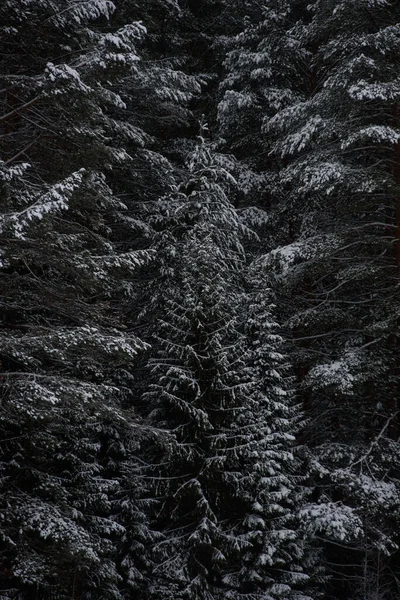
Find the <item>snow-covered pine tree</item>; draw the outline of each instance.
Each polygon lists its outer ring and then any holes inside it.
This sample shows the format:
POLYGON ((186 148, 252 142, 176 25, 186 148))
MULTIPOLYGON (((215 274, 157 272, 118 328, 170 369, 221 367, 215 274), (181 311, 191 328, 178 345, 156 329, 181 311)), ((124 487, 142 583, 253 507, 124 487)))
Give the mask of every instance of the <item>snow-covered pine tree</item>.
POLYGON ((197 100, 194 106, 195 112, 199 115, 204 115, 211 133, 214 132, 217 112, 217 96, 218 86, 222 71, 225 52, 224 47, 226 39, 242 30, 245 11, 244 4, 241 0, 180 0, 180 5, 182 9, 182 26, 184 47, 186 51, 186 68, 190 73, 200 75, 203 81, 202 95, 197 100))
POLYGON ((302 27, 306 3, 301 0, 273 0, 247 5, 241 9, 245 14, 243 32, 226 40, 225 72, 220 85, 220 100, 218 108, 219 135, 222 139, 222 147, 240 160, 238 181, 241 193, 242 218, 260 234, 260 247, 268 250, 286 242, 290 220, 283 217, 285 205, 277 179, 277 175, 282 165, 281 157, 271 156, 272 140, 263 132, 263 122, 281 110, 302 101, 308 86, 307 66, 308 53, 298 35, 298 29, 302 27))
POLYGON ((399 455, 398 393, 399 389, 398 315, 399 305, 398 282, 398 216, 399 154, 397 109, 398 97, 398 25, 400 14, 397 2, 355 2, 315 2, 310 5, 310 23, 297 31, 302 44, 309 52, 309 72, 313 74, 308 95, 264 120, 264 130, 273 145, 273 155, 284 164, 278 180, 284 207, 285 221, 289 220, 292 239, 269 254, 268 264, 275 265, 282 306, 286 302, 286 311, 293 334, 294 352, 304 403, 310 419, 304 435, 315 454, 315 484, 319 491, 317 503, 308 508, 315 532, 349 548, 346 554, 338 545, 327 546, 332 571, 341 578, 333 594, 369 598, 379 593, 389 598, 398 596, 395 560, 389 557, 396 547, 400 504, 398 467, 399 455))
POLYGON ((114 85, 135 71, 139 58, 135 49, 145 32, 143 25, 134 22, 115 28, 110 20, 115 7, 112 2, 99 0, 78 3, 71 1, 36 0, 16 6, 11 0, 1 3, 1 166, 1 310, 0 343, 1 367, 1 515, 0 586, 2 598, 58 598, 120 598, 124 585, 140 585, 140 562, 151 539, 140 502, 141 484, 134 471, 140 428, 132 409, 132 369, 136 358, 147 346, 126 330, 120 298, 132 298, 132 276, 135 269, 149 259, 149 252, 121 251, 115 240, 126 209, 106 180, 110 171, 132 160, 120 141, 135 138, 139 147, 142 143, 140 131, 111 117, 125 106, 114 85))
MULTIPOLYGON (((284 51, 287 39, 286 31, 288 27, 288 0, 279 0, 271 3, 258 3, 251 15, 245 15, 243 31, 233 38, 226 40, 227 54, 225 61, 225 76, 221 85, 222 99, 219 105, 219 118, 220 132, 226 141, 230 150, 240 157, 254 162, 261 161, 265 167, 266 159, 264 141, 261 131, 261 126, 264 116, 282 105, 286 106, 288 99, 284 89, 287 85, 286 73, 294 68, 292 62, 284 51)), ((289 93, 289 99, 292 99, 293 93, 289 93)))
POLYGON ((248 335, 256 337, 248 352, 243 326, 246 305, 244 293, 245 263, 241 239, 250 232, 243 227, 227 196, 234 182, 225 167, 225 157, 213 153, 203 140, 189 160, 190 178, 180 189, 161 200, 151 221, 155 231, 158 272, 150 313, 157 316, 154 332, 154 351, 148 363, 153 383, 143 401, 155 431, 151 448, 152 466, 149 472, 159 504, 153 523, 164 537, 156 546, 150 597, 156 599, 199 599, 305 598, 302 588, 308 581, 304 544, 296 523, 299 482, 296 478, 296 464, 292 452, 294 418, 279 371, 281 339, 275 334, 270 305, 259 289, 249 309, 248 335))
MULTIPOLYGON (((118 90, 126 106, 120 113, 119 119, 142 133, 142 147, 138 148, 134 140, 123 143, 132 158, 131 164, 122 165, 118 170, 114 170, 114 184, 129 206, 137 209, 137 202, 143 203, 156 199, 163 195, 168 187, 176 183, 175 175, 176 163, 182 168, 181 147, 187 148, 188 139, 198 127, 191 109, 195 98, 200 95, 202 78, 188 72, 186 51, 183 37, 184 33, 181 23, 183 19, 182 11, 177 2, 162 0, 153 0, 144 6, 142 2, 119 0, 116 18, 121 27, 126 22, 142 20, 146 26, 147 33, 140 47, 141 60, 136 70, 119 83, 118 90)), ((130 233, 126 232, 122 237, 126 240, 130 233)))
POLYGON ((311 491, 307 484, 307 474, 300 458, 302 451, 296 444, 296 435, 302 425, 302 413, 294 403, 293 388, 293 377, 289 377, 290 365, 284 353, 286 344, 279 333, 279 327, 274 317, 276 307, 272 301, 273 293, 267 286, 268 277, 257 258, 248 270, 247 310, 245 314, 245 328, 247 343, 244 361, 248 384, 247 395, 247 408, 241 417, 244 433, 243 439, 249 442, 248 453, 244 452, 242 457, 243 481, 243 493, 251 503, 251 510, 247 513, 243 523, 253 546, 243 559, 241 576, 246 583, 242 589, 246 590, 252 599, 266 593, 272 598, 298 598, 319 597, 318 586, 323 580, 316 565, 319 556, 318 545, 302 528, 300 521, 300 513, 311 491))

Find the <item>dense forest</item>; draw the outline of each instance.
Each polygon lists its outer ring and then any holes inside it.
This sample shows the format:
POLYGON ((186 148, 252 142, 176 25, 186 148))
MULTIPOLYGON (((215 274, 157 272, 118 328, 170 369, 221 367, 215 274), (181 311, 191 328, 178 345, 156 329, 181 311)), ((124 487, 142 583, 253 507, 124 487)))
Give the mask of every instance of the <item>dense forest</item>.
POLYGON ((0 0, 0 600, 398 600, 400 593, 400 6, 399 0, 0 0))

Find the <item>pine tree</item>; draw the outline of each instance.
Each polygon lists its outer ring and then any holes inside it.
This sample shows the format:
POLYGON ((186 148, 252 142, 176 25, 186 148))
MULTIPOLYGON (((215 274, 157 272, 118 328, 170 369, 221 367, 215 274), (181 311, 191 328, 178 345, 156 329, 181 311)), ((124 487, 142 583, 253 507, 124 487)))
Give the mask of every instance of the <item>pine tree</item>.
POLYGON ((137 355, 148 347, 127 330, 122 299, 132 301, 134 270, 150 259, 148 251, 121 250, 117 243, 121 220, 128 226, 127 208, 111 189, 110 172, 132 159, 119 143, 122 138, 142 143, 140 131, 112 117, 125 106, 114 85, 136 70, 139 58, 136 50, 146 30, 140 23, 130 23, 116 29, 110 21, 115 5, 98 0, 83 2, 39 0, 18 7, 7 1, 1 5, 2 41, 1 189, 2 195, 1 238, 2 316, 0 337, 2 406, 1 410, 2 500, 0 584, 3 598, 86 597, 120 598, 125 585, 140 586, 142 558, 137 556, 151 539, 143 509, 141 480, 136 476, 140 426, 132 408, 132 373, 137 355))
POLYGON ((305 598, 307 593, 319 597, 316 589, 318 550, 314 540, 309 538, 301 528, 299 512, 307 502, 310 491, 306 484, 307 479, 300 460, 302 449, 294 444, 301 425, 302 415, 295 403, 291 388, 294 379, 287 375, 288 368, 287 357, 283 354, 285 342, 279 333, 279 327, 274 318, 275 306, 271 300, 272 294, 266 285, 268 278, 260 261, 255 259, 249 273, 248 308, 246 314, 246 332, 248 348, 244 356, 249 385, 247 392, 248 408, 242 418, 247 440, 251 443, 245 462, 242 493, 252 500, 251 510, 246 516, 243 524, 254 547, 245 557, 245 590, 250 594, 264 594, 266 589, 270 597, 305 598), (310 549, 310 541, 314 548, 310 549))
POLYGON ((281 358, 277 349, 281 339, 272 332, 275 325, 259 294, 249 312, 249 335, 255 335, 254 346, 247 352, 245 333, 240 331, 246 305, 243 284, 245 263, 241 239, 247 232, 227 198, 227 188, 235 183, 224 167, 224 156, 212 154, 203 141, 189 160, 190 179, 177 191, 160 202, 152 222, 156 232, 155 243, 159 276, 151 312, 159 317, 156 324, 154 346, 158 353, 148 361, 154 383, 143 399, 155 430, 152 448, 152 472, 160 508, 154 516, 155 526, 164 537, 155 547, 155 566, 150 594, 151 598, 254 598, 268 594, 270 598, 306 598, 300 589, 309 579, 306 569, 304 542, 297 528, 295 514, 299 500, 296 490, 296 463, 292 454, 293 415, 288 405, 277 366, 281 358))
POLYGON ((264 126, 276 113, 302 101, 307 91, 309 79, 307 75, 308 53, 298 36, 302 28, 306 3, 301 1, 285 0, 275 0, 246 7, 243 29, 240 34, 226 40, 226 57, 224 63, 225 70, 220 86, 220 98, 218 110, 219 135, 226 151, 233 153, 240 160, 238 180, 241 192, 242 218, 259 233, 260 243, 256 252, 261 248, 267 251, 287 241, 290 218, 282 214, 285 210, 285 204, 278 176, 282 163, 279 156, 272 155, 273 140, 270 135, 265 135, 264 126))
POLYGON ((302 395, 310 420, 304 435, 314 452, 315 482, 319 491, 317 504, 309 507, 308 515, 314 518, 313 530, 353 549, 346 554, 328 545, 328 557, 335 569, 356 579, 357 585, 349 583, 346 591, 341 591, 340 584, 335 592, 370 598, 376 593, 395 594, 395 579, 390 572, 390 556, 398 542, 396 532, 399 511, 397 394, 398 390, 397 313, 397 136, 396 107, 397 65, 396 61, 398 8, 390 3, 315 2, 310 8, 309 24, 298 30, 299 39, 308 52, 310 84, 308 97, 281 110, 264 122, 264 129, 272 143, 272 154, 282 161, 278 182, 286 214, 291 221, 286 244, 272 251, 267 262, 276 267, 278 285, 285 283, 282 298, 293 334, 294 352, 302 395), (346 567, 345 562, 359 565, 358 569, 346 567))

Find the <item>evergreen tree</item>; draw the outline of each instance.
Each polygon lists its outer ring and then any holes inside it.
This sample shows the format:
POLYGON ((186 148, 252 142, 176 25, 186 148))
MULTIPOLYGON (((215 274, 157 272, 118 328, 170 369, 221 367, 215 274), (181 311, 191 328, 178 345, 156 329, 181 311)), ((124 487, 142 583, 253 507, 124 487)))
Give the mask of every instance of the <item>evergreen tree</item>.
POLYGON ((291 216, 284 215, 285 205, 278 174, 283 165, 279 156, 271 155, 273 139, 265 135, 264 124, 277 113, 303 100, 308 88, 307 66, 309 54, 299 38, 306 4, 300 0, 274 0, 245 6, 246 11, 242 31, 234 37, 228 38, 225 43, 227 54, 224 62, 225 70, 220 86, 220 101, 218 107, 219 134, 226 151, 232 152, 239 159, 238 178, 241 194, 242 218, 259 233, 260 243, 255 251, 269 250, 286 242, 289 232, 291 216))
POLYGON ((156 233, 155 243, 159 273, 151 312, 158 315, 154 343, 157 353, 149 362, 153 380, 152 388, 145 396, 150 421, 156 429, 152 452, 152 474, 160 507, 153 519, 164 538, 155 547, 155 566, 150 594, 154 598, 306 598, 300 590, 309 579, 305 566, 308 560, 295 516, 299 501, 299 483, 295 477, 296 463, 292 455, 293 419, 278 370, 280 338, 274 332, 274 323, 259 293, 250 306, 248 332, 256 338, 250 350, 246 351, 246 336, 240 332, 244 309, 243 283, 245 264, 241 238, 249 232, 242 225, 227 196, 227 187, 234 184, 221 156, 215 155, 202 142, 189 161, 190 179, 178 190, 161 201, 152 220, 156 233))
POLYGON ((397 405, 398 375, 396 341, 397 191, 396 85, 397 6, 384 2, 316 2, 309 4, 292 1, 262 4, 263 20, 250 22, 226 60, 228 73, 222 87, 226 94, 220 104, 220 124, 230 148, 263 175, 263 189, 252 194, 251 201, 269 209, 267 219, 258 219, 269 272, 276 272, 270 282, 277 295, 280 320, 285 320, 294 340, 291 355, 299 380, 299 392, 309 419, 302 436, 312 449, 316 503, 302 513, 313 535, 333 540, 327 548, 328 566, 339 580, 332 594, 359 594, 368 599, 374 590, 387 595, 395 580, 390 573, 391 563, 386 557, 396 546, 396 537, 389 534, 397 529, 398 502, 397 459, 397 405), (347 545, 347 555, 337 544, 347 545), (350 588, 342 582, 349 575, 350 588))
MULTIPOLYGON (((126 106, 119 114, 120 120, 131 127, 135 132, 140 132, 142 146, 138 148, 137 139, 124 140, 124 145, 132 159, 129 164, 121 165, 114 173, 114 184, 137 219, 138 202, 142 204, 156 199, 163 195, 168 188, 177 182, 177 169, 183 167, 181 147, 187 148, 188 139, 198 128, 191 108, 202 89, 202 79, 196 74, 189 73, 187 67, 187 58, 181 23, 184 15, 177 3, 164 0, 154 0, 143 6, 142 2, 129 2, 120 0, 116 17, 121 26, 127 22, 143 20, 147 33, 140 46, 142 60, 137 65, 137 69, 119 82, 118 89, 126 106)), ((126 240, 127 235, 122 232, 122 237, 126 240)))
POLYGON ((310 492, 300 458, 303 450, 295 444, 295 437, 302 424, 302 414, 294 403, 292 390, 293 378, 288 376, 289 367, 284 351, 285 344, 273 315, 277 307, 271 302, 272 292, 266 285, 268 278, 260 261, 256 260, 251 266, 249 275, 248 308, 246 315, 246 330, 248 349, 243 356, 249 383, 249 407, 243 419, 252 448, 244 472, 249 474, 245 477, 243 489, 252 500, 254 513, 246 515, 244 526, 251 532, 249 536, 255 548, 247 554, 246 576, 250 592, 261 594, 267 589, 271 597, 303 598, 307 592, 318 598, 317 581, 319 573, 316 564, 319 554, 315 540, 305 535, 300 523, 299 512, 306 503, 310 492))
POLYGON ((147 251, 121 250, 117 242, 120 221, 129 224, 125 207, 110 186, 109 172, 132 159, 120 143, 120 139, 135 139, 139 147, 142 143, 140 132, 112 117, 125 106, 114 85, 136 70, 139 58, 136 49, 146 31, 140 23, 129 23, 116 29, 110 21, 115 5, 98 0, 86 2, 39 0, 18 6, 6 0, 0 7, 2 92, 1 171, 2 214, 1 219, 1 411, 2 499, 0 584, 3 598, 120 598, 125 585, 139 586, 146 545, 151 540, 141 502, 142 483, 137 477, 136 453, 140 439, 140 426, 132 410, 132 371, 137 355, 148 347, 127 330, 121 298, 133 300, 132 280, 135 269, 151 257, 147 251))
POLYGON ((342 580, 334 592, 369 598, 377 594, 397 594, 389 556, 396 547, 399 508, 397 395, 398 391, 397 310, 397 168, 396 63, 398 7, 387 2, 315 2, 310 8, 309 23, 297 29, 298 38, 308 51, 308 71, 311 75, 308 95, 266 119, 263 129, 272 142, 272 154, 282 161, 277 181, 290 225, 286 244, 272 251, 268 259, 270 266, 275 265, 279 286, 284 282, 282 298, 293 334, 294 350, 302 397, 311 420, 303 435, 313 448, 317 504, 309 507, 308 515, 314 517, 313 531, 351 547, 347 554, 328 546, 328 557, 334 571, 350 576, 347 591, 341 591, 342 580), (345 561, 359 567, 347 569, 345 561))
POLYGON ((9 600, 150 598, 154 600, 303 600, 321 595, 356 600, 393 600, 398 597, 400 504, 398 274, 400 263, 399 4, 388 0, 262 0, 256 3, 238 0, 86 0, 3 0, 0 9, 0 186, 1 190, 0 443, 0 596, 9 600), (316 580, 315 560, 322 540, 331 586, 316 580), (196 142, 201 114, 206 114, 215 143, 196 142), (291 339, 283 341, 276 318, 291 339), (297 400, 293 392, 293 372, 297 378, 297 400), (306 419, 302 419, 297 402, 302 402, 306 419))

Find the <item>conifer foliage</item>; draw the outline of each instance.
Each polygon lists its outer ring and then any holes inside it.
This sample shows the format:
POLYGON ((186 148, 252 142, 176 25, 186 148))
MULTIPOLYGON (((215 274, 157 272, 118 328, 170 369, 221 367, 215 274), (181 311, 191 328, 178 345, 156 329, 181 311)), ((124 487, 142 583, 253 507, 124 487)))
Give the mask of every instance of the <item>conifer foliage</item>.
POLYGON ((353 546, 355 538, 365 538, 353 555, 360 564, 359 585, 365 597, 371 597, 373 587, 395 594, 396 579, 390 571, 390 557, 399 541, 396 535, 399 506, 398 455, 398 353, 396 349, 398 300, 397 285, 397 184, 396 97, 392 92, 398 75, 392 58, 397 49, 398 7, 388 3, 316 3, 311 8, 311 22, 303 31, 303 44, 310 49, 309 65, 314 74, 314 85, 305 101, 277 114, 267 125, 267 130, 277 136, 274 151, 286 159, 288 165, 282 172, 281 181, 288 191, 291 207, 304 205, 304 212, 298 224, 293 226, 296 243, 275 252, 275 257, 284 254, 290 257, 286 280, 298 302, 291 321, 298 337, 304 339, 298 345, 299 367, 306 375, 301 384, 311 416, 307 437, 314 446, 319 465, 316 476, 329 485, 328 497, 348 501, 355 511, 345 536, 353 546))
MULTIPOLYGON (((112 229, 124 208, 107 182, 107 172, 130 158, 115 142, 113 131, 128 137, 133 129, 111 118, 112 111, 122 109, 125 105, 113 86, 121 78, 134 71, 139 58, 135 49, 146 31, 140 23, 129 23, 113 32, 110 19, 115 7, 111 2, 92 0, 86 3, 38 1, 19 4, 7 1, 1 5, 2 84, 1 241, 1 488, 2 536, 0 580, 3 598, 43 598, 100 597, 119 598, 124 577, 118 572, 126 529, 136 523, 135 539, 138 545, 146 539, 145 517, 137 505, 140 483, 133 475, 138 434, 131 408, 128 371, 146 345, 135 336, 125 333, 120 311, 115 309, 116 290, 128 290, 133 271, 148 259, 147 252, 119 252, 112 229), (101 26, 90 27, 95 19, 101 26)), ((132 567, 125 577, 136 585, 140 578, 132 567)))
POLYGON ((0 8, 0 595, 3 600, 252 600, 395 600, 399 597, 400 451, 399 391, 400 145, 399 123, 400 3, 389 0, 23 0, 2 0, 0 8))
POLYGON ((281 339, 276 333, 270 305, 259 289, 247 310, 244 289, 244 258, 242 237, 253 234, 242 225, 227 196, 228 188, 236 183, 223 165, 223 157, 212 153, 203 140, 189 160, 190 178, 183 189, 163 199, 154 222, 160 276, 165 285, 158 284, 158 302, 165 308, 156 325, 157 355, 150 359, 149 366, 154 382, 145 397, 152 424, 156 427, 153 474, 161 504, 154 521, 164 537, 155 547, 155 566, 150 595, 155 598, 255 598, 268 593, 269 598, 306 598, 299 590, 310 578, 304 570, 304 543, 295 524, 299 490, 295 479, 296 462, 292 453, 294 417, 279 367, 283 357, 279 351, 281 339), (245 332, 242 321, 248 321, 245 332))
MULTIPOLYGON (((267 197, 259 195, 258 203, 269 208, 269 251, 264 262, 275 276, 272 285, 277 294, 280 317, 292 333, 293 345, 290 353, 298 376, 298 390, 309 419, 302 436, 313 449, 312 467, 316 501, 302 512, 314 534, 333 540, 327 551, 329 567, 338 582, 335 593, 370 598, 376 592, 386 598, 397 592, 389 557, 397 548, 398 482, 398 420, 397 399, 398 388, 397 323, 397 193, 396 88, 397 77, 396 56, 399 14, 395 2, 285 2, 287 10, 273 11, 277 15, 264 38, 257 38, 259 53, 253 54, 247 49, 258 27, 252 23, 236 41, 237 49, 229 55, 225 94, 220 106, 221 127, 226 128, 232 111, 228 100, 236 94, 250 100, 236 103, 236 112, 247 110, 246 122, 259 123, 257 131, 264 143, 269 158, 257 164, 266 181, 267 197), (348 553, 339 552, 337 544, 347 545, 348 553), (281 62, 286 48, 287 64, 281 62), (340 590, 348 576, 346 591, 340 590), (267 56, 260 51, 268 45, 267 56), (282 35, 276 36, 276 24, 282 35)), ((271 16, 270 3, 265 3, 265 14, 271 16)))

